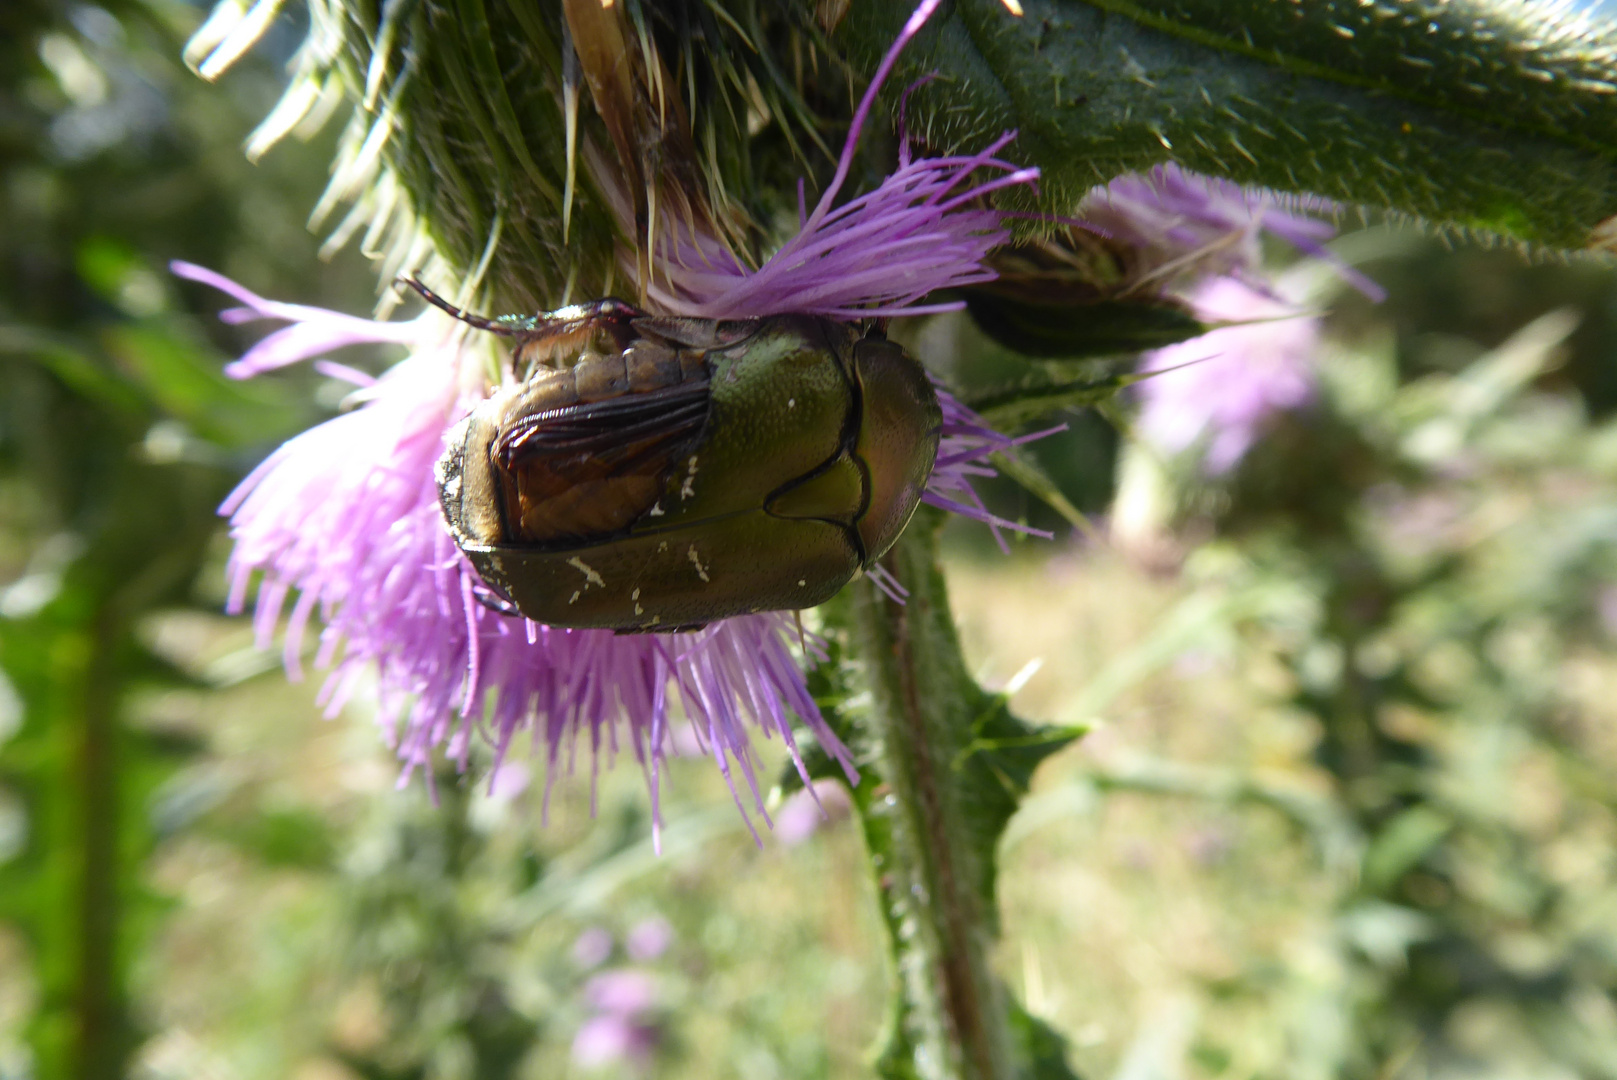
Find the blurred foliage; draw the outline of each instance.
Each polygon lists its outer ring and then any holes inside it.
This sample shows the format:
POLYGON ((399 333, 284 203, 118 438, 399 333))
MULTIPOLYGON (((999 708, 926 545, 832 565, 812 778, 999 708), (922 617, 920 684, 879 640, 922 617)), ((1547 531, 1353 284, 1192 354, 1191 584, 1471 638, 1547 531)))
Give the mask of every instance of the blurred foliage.
POLYGON ((0 1039, 0 1071, 47 1076, 121 1077, 144 1032, 129 980, 166 906, 145 882, 145 863, 162 837, 147 808, 155 789, 199 748, 195 738, 131 723, 132 699, 194 681, 145 647, 139 629, 150 612, 187 602, 216 532, 214 510, 244 464, 308 418, 268 386, 238 386, 219 374, 221 352, 176 305, 163 268, 171 255, 222 265, 253 263, 248 279, 285 284, 291 265, 306 279, 311 247, 298 220, 311 193, 295 156, 271 173, 248 168, 237 148, 248 120, 277 88, 264 71, 245 72, 224 98, 204 93, 174 59, 196 15, 184 6, 131 3, 97 6, 24 3, 0 12, 0 234, 7 238, 0 260, 0 484, 4 537, 0 544, 0 658, 8 705, 0 767, 9 840, 0 863, 0 917, 23 934, 33 969, 25 1049, 0 1039))
MULTIPOLYGON (((1253 707, 1279 711, 1311 733, 1288 771, 1223 769, 1146 755, 1106 763, 1075 782, 1089 791, 1127 791, 1266 807, 1283 815, 1314 850, 1321 892, 1307 932, 1202 984, 1219 1010, 1245 1010, 1257 1022, 1231 1026, 1225 1014, 1171 1035, 1166 1068, 1211 1075, 1314 1077, 1453 1076, 1608 1076, 1617 1074, 1617 947, 1609 917, 1617 902, 1617 763, 1602 694, 1611 676, 1612 583, 1617 577, 1617 428, 1589 414, 1604 392, 1604 370, 1570 360, 1589 349, 1610 365, 1611 341, 1577 337, 1577 309, 1550 310, 1485 352, 1486 324, 1470 339, 1446 333, 1457 313, 1433 304, 1428 317, 1395 299, 1387 312, 1341 311, 1335 343, 1320 360, 1321 396, 1308 411, 1281 420, 1232 477, 1209 483, 1193 456, 1162 462, 1143 446, 1130 447, 1120 496, 1165 508, 1154 536, 1131 531, 1134 553, 1153 562, 1182 557, 1193 590, 1179 611, 1204 616, 1191 625, 1172 615, 1158 634, 1162 646, 1134 659, 1133 678, 1160 669, 1187 649, 1223 639, 1253 707)), ((1487 257, 1420 250, 1385 266, 1388 279, 1433 265, 1473 276, 1502 272, 1487 257)), ((1535 308, 1535 278, 1567 275, 1568 268, 1513 268, 1508 296, 1515 312, 1535 308)), ((1613 278, 1577 271, 1596 300, 1611 293, 1613 278)))
MULTIPOLYGON (((1256 614, 1236 624, 1255 653, 1271 655, 1289 676, 1288 706, 1317 723, 1316 765, 1330 778, 1332 807, 1359 854, 1333 900, 1339 983, 1316 997, 1310 1038, 1298 1037, 1292 1075, 1378 1077, 1392 1062, 1413 1075, 1462 1075, 1508 1059, 1532 1075, 1617 1075, 1617 941, 1601 914, 1617 901, 1617 869, 1610 860, 1617 781, 1608 735, 1588 718, 1566 678, 1612 639, 1608 591, 1617 569, 1617 433, 1608 422, 1590 425, 1579 398, 1541 384, 1577 317, 1564 309, 1545 315, 1459 369, 1401 382, 1390 341, 1372 339, 1325 360, 1322 413, 1281 432, 1272 453, 1250 462, 1215 517, 1231 539, 1197 555, 1218 587, 1257 592, 1256 614)), ((1301 988, 1284 979, 1235 980, 1224 992, 1257 993, 1276 1003, 1301 988)))

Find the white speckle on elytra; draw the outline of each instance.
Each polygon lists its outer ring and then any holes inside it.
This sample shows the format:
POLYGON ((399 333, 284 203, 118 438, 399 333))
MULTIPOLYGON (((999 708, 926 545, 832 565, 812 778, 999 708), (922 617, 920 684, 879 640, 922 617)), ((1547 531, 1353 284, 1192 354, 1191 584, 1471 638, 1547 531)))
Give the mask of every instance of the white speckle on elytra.
POLYGON ((699 577, 706 584, 710 579, 706 569, 700 561, 697 550, 694 544, 689 546, 687 554, 699 577))
POLYGON ((648 516, 662 516, 667 512, 661 507, 660 500, 647 511, 648 516))
POLYGON ((661 620, 660 616, 653 615, 647 625, 654 626, 660 624, 661 620))
POLYGON ((658 552, 664 552, 668 550, 668 543, 665 541, 659 543, 658 552))
POLYGON ((637 601, 641 594, 641 589, 637 587, 632 591, 631 595, 631 599, 637 601))
POLYGON ((644 614, 644 609, 637 601, 634 606, 634 614, 638 616, 644 614))
POLYGON ((458 475, 447 478, 443 484, 444 493, 450 500, 457 499, 459 496, 462 482, 462 478, 458 475))
POLYGON ((496 573, 500 574, 504 574, 503 559, 497 555, 493 555, 489 557, 491 565, 496 573))
POLYGON ((592 586, 606 587, 604 578, 595 570, 575 555, 568 560, 568 564, 585 574, 586 578, 585 590, 592 586))
POLYGON ((806 587, 806 579, 799 579, 797 583, 799 587, 806 587))
POLYGON ((568 601, 570 605, 576 603, 581 596, 581 592, 575 590, 568 601))
POLYGON ((698 456, 694 454, 689 458, 688 471, 681 488, 680 495, 682 499, 694 496, 694 480, 698 472, 698 456))
POLYGON ((789 398, 787 404, 789 409, 795 408, 796 404, 795 398, 789 398))

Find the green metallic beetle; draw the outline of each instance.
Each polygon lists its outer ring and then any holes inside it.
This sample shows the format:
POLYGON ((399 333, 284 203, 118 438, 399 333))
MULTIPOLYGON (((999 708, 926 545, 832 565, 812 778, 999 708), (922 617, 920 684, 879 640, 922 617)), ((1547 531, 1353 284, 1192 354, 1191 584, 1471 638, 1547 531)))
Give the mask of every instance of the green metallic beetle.
POLYGON ((539 315, 491 319, 460 311, 411 278, 407 282, 427 299, 469 325, 517 339, 512 363, 523 378, 488 398, 452 431, 436 475, 448 530, 489 588, 494 606, 554 626, 611 628, 620 632, 676 631, 741 614, 812 607, 825 601, 888 550, 913 515, 934 465, 942 422, 937 397, 921 364, 881 334, 807 314, 725 321, 648 315, 610 298, 539 315))

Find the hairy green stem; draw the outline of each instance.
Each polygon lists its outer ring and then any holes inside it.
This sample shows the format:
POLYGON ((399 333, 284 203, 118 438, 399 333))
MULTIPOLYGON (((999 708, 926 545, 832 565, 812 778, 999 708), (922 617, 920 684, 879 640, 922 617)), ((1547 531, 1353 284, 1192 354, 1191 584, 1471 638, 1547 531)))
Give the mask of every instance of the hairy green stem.
POLYGON ((985 871, 958 782, 956 761, 974 739, 974 711, 962 685, 969 686, 950 614, 944 581, 935 566, 936 530, 931 516, 912 527, 882 562, 911 592, 905 604, 894 603, 868 582, 861 584, 853 621, 872 696, 872 724, 886 797, 878 801, 891 811, 891 852, 897 865, 882 868, 883 901, 894 908, 895 944, 913 1056, 909 1064, 918 1076, 968 1080, 999 1080, 1013 1075, 1005 1004, 987 958, 996 923, 991 900, 979 888, 985 871))

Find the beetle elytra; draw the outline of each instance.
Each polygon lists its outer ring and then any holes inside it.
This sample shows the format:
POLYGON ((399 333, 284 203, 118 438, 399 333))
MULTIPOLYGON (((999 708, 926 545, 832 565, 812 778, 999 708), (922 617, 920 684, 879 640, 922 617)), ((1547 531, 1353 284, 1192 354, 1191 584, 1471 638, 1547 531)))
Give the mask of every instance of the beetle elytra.
POLYGON ((604 300, 534 316, 481 317, 460 311, 411 278, 407 280, 426 299, 473 326, 516 339, 513 361, 522 378, 495 391, 452 430, 436 476, 448 531, 500 603, 539 623, 634 632, 681 630, 749 612, 802 609, 822 603, 887 551, 909 521, 930 478, 940 437, 941 415, 935 392, 922 366, 883 334, 807 314, 726 321, 650 315, 618 300, 604 300))

